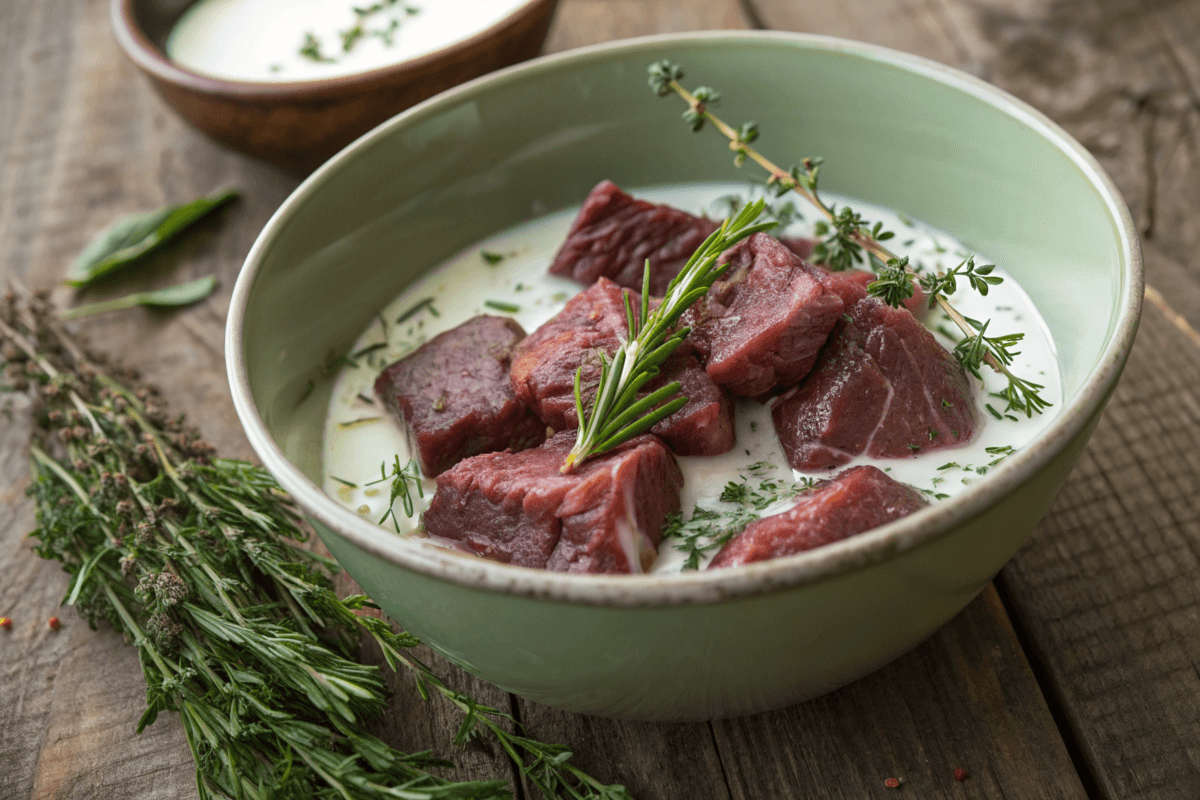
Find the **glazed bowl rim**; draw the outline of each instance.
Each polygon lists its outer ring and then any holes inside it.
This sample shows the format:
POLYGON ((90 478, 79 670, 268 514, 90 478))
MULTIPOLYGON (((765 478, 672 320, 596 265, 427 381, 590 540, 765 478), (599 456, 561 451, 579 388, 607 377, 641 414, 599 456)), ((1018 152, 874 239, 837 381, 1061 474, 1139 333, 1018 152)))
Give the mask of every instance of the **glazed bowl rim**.
POLYGON ((977 78, 931 60, 874 45, 818 35, 768 31, 707 31, 639 37, 546 56, 462 84, 400 113, 342 150, 303 182, 272 215, 247 256, 232 295, 226 330, 227 371, 235 407, 251 444, 270 472, 312 518, 359 548, 395 566, 474 589, 592 606, 651 607, 714 603, 782 591, 813 584, 898 557, 902 553, 943 538, 1021 486, 1068 446, 1104 404, 1130 352, 1140 313, 1144 278, 1140 248, 1130 213, 1114 184, 1092 156, 1058 125, 1022 101, 977 78), (253 401, 243 348, 245 314, 253 285, 266 253, 292 211, 306 202, 328 176, 379 137, 415 119, 438 113, 442 107, 572 63, 585 63, 681 43, 698 44, 731 42, 789 45, 850 55, 895 66, 965 92, 1020 121, 1067 155, 1102 198, 1119 240, 1121 268, 1118 308, 1111 336, 1074 400, 1064 406, 1034 441, 957 495, 871 531, 803 553, 729 569, 671 574, 621 575, 576 575, 514 566, 459 554, 413 538, 394 535, 339 504, 291 463, 270 434, 253 401))
POLYGON ((297 81, 241 81, 215 77, 187 69, 170 59, 164 50, 153 43, 135 19, 134 6, 137 0, 111 0, 110 22, 119 46, 138 67, 156 79, 200 93, 251 100, 319 100, 370 89, 379 84, 388 84, 408 73, 418 74, 444 60, 450 60, 511 28, 548 3, 555 4, 559 0, 522 0, 505 16, 490 26, 464 39, 458 40, 425 54, 373 69, 327 78, 297 81))

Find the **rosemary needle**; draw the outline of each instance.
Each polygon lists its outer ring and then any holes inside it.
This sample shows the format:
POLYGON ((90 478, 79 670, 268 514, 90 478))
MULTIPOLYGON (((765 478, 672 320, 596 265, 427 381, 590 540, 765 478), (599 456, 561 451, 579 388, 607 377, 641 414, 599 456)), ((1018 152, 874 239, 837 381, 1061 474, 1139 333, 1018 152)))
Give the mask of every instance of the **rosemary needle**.
POLYGON ((66 599, 92 625, 106 619, 137 648, 147 687, 147 707, 138 724, 139 732, 166 710, 178 713, 196 763, 197 789, 202 800, 336 798, 343 800, 499 800, 513 797, 507 780, 453 782, 430 771, 451 765, 426 753, 398 752, 368 732, 365 723, 386 711, 386 688, 378 670, 350 658, 361 633, 374 638, 392 668, 409 670, 423 695, 438 694, 465 714, 453 741, 460 746, 477 735, 495 741, 522 775, 547 796, 603 800, 631 800, 623 787, 605 785, 573 766, 568 749, 527 738, 512 717, 451 688, 410 653, 418 640, 378 618, 357 613, 372 604, 364 595, 338 599, 329 574, 337 565, 295 546, 306 537, 297 511, 267 471, 242 462, 216 458, 213 448, 169 413, 156 391, 132 383, 130 375, 105 375, 96 365, 100 361, 67 335, 43 296, 11 295, 0 303, 1 390, 29 392, 34 398, 31 495, 35 500, 39 527, 32 533, 39 556, 60 561, 71 577, 66 599))

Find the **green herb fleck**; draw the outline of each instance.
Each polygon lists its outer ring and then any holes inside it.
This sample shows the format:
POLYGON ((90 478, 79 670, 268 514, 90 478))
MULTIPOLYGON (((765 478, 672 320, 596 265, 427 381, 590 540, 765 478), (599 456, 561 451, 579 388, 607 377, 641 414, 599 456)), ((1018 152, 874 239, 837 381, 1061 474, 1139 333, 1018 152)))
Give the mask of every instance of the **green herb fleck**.
POLYGON ((511 314, 520 312, 521 308, 519 305, 495 300, 485 300, 484 305, 488 307, 502 312, 511 314))

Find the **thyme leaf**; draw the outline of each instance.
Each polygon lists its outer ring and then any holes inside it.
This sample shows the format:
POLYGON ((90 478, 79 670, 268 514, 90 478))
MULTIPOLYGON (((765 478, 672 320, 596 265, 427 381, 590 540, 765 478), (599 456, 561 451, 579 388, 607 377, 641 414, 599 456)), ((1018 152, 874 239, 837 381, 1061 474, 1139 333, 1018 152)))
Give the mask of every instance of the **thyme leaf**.
MULTIPOLYGON (((919 264, 914 270, 881 243, 894 237, 894 232, 883 230, 881 223, 870 224, 850 208, 843 206, 840 210, 824 202, 819 193, 820 158, 808 158, 784 171, 750 145, 760 134, 757 123, 747 123, 736 130, 709 110, 719 97, 715 90, 707 86, 690 92, 679 83, 685 74, 680 66, 668 60, 661 60, 648 65, 648 81, 651 89, 661 98, 675 93, 688 104, 683 117, 693 131, 700 131, 708 122, 729 140, 738 167, 750 159, 768 172, 767 184, 780 196, 789 192, 800 194, 826 217, 815 225, 815 230, 820 239, 813 251, 815 260, 834 270, 846 269, 865 260, 882 277, 872 284, 875 295, 894 306, 899 306, 906 298, 896 272, 902 266, 915 276, 922 271, 919 264)), ((1002 278, 991 274, 995 266, 975 266, 974 256, 967 256, 960 265, 945 275, 921 275, 922 286, 929 293, 931 306, 938 304, 968 338, 977 335, 965 318, 954 309, 947 296, 953 292, 958 278, 964 278, 980 295, 986 295, 989 287, 1001 282, 1002 278)), ((1007 410, 1027 414, 1040 413, 1052 405, 1039 394, 1043 386, 1015 375, 997 347, 984 342, 979 361, 1006 378, 1009 384, 1002 393, 1008 404, 1007 410)), ((972 358, 976 351, 955 349, 956 357, 960 352, 972 358)), ((945 248, 935 241, 937 252, 947 252, 945 248)), ((903 216, 906 225, 912 221, 903 216)))

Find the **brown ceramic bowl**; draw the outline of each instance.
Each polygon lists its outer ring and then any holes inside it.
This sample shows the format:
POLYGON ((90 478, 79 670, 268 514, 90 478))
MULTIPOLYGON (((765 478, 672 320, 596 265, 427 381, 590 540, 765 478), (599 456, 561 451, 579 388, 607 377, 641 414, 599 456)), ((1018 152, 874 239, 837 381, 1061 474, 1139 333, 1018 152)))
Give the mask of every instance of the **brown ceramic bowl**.
POLYGON ((195 0, 111 0, 111 19, 117 42, 168 103, 198 129, 226 145, 297 172, 309 172, 354 139, 395 114, 450 87, 537 55, 546 35, 558 0, 528 0, 499 22, 472 37, 423 56, 378 69, 342 77, 290 83, 253 83, 212 78, 181 68, 165 55, 165 41, 175 23, 195 0))

